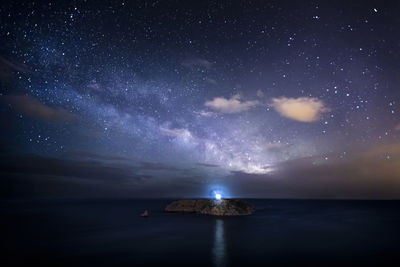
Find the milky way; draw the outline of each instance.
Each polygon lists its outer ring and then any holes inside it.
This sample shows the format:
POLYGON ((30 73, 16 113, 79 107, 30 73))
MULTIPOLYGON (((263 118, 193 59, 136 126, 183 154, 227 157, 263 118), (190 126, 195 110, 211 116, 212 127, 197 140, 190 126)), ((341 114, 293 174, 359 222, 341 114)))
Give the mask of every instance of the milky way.
MULTIPOLYGON (((399 74, 400 68, 399 3, 343 2, 332 3, 267 1, 238 2, 176 1, 125 1, 59 2, 44 2, 4 3, 0 9, 1 25, 1 142, 5 173, 18 173, 26 167, 26 173, 46 173, 46 161, 60 161, 60 169, 78 165, 83 169, 96 165, 101 170, 106 169, 109 179, 98 178, 107 185, 112 184, 116 191, 141 196, 146 192, 154 192, 154 196, 174 195, 174 187, 184 195, 205 194, 213 187, 221 187, 232 195, 276 197, 400 197, 400 164, 400 103, 399 74), (38 171, 17 162, 27 161, 27 155, 38 160, 38 171), (372 164, 376 172, 372 178, 369 170, 361 168, 372 164), (332 195, 326 193, 328 187, 336 190, 332 195), (353 194, 360 187, 361 195, 353 194)), ((49 171, 54 177, 85 177, 81 175, 49 171)), ((78 180, 74 183, 79 187, 86 182, 78 180)), ((105 189, 95 189, 102 194, 105 189)))

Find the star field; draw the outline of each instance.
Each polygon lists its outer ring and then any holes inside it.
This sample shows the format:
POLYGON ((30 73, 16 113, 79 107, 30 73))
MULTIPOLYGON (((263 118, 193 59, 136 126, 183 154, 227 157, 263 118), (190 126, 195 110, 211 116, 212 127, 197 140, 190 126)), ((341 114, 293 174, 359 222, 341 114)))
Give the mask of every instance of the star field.
MULTIPOLYGON (((388 180, 398 185, 400 152, 400 96, 398 75, 400 68, 399 4, 395 2, 376 3, 368 1, 327 3, 323 2, 259 1, 244 2, 192 1, 66 1, 57 2, 41 2, 4 3, 0 9, 2 38, 0 60, 2 149, 8 159, 13 155, 35 155, 39 157, 70 161, 100 162, 102 166, 126 170, 133 175, 134 183, 114 181, 124 188, 161 191, 172 186, 182 187, 187 194, 205 192, 213 186, 231 187, 232 194, 275 196, 274 192, 258 190, 253 188, 238 190, 239 184, 257 180, 256 184, 276 179, 284 181, 284 187, 291 184, 283 177, 295 175, 300 170, 328 172, 332 168, 357 177, 356 185, 368 178, 359 171, 361 164, 372 161, 380 171, 375 176, 386 175, 388 180)), ((310 196, 306 189, 294 196, 310 196)), ((306 186, 315 186, 316 181, 305 181, 306 186)), ((339 173, 339 185, 346 175, 339 173)), ((284 190, 283 197, 292 194, 284 190)))

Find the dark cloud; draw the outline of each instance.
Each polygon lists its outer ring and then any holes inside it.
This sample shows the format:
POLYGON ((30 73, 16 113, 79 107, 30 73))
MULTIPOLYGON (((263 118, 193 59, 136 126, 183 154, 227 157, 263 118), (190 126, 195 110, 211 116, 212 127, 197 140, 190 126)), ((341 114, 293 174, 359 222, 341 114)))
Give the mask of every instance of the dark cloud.
POLYGON ((1 157, 0 170, 3 173, 10 173, 27 174, 53 176, 76 177, 76 178, 102 180, 110 181, 130 179, 135 179, 134 171, 134 167, 129 165, 111 164, 105 164, 99 161, 81 161, 64 159, 49 157, 44 157, 32 154, 32 155, 11 156, 11 155, 1 157))
POLYGON ((197 165, 205 167, 211 167, 211 168, 215 167, 219 167, 219 165, 206 163, 197 163, 197 165))
MULTIPOLYGON (((66 197, 100 197, 104 196, 117 197, 189 197, 200 196, 204 197, 204 193, 209 186, 210 181, 194 169, 185 169, 166 164, 154 162, 142 162, 138 164, 109 160, 114 157, 103 156, 82 160, 74 160, 34 155, 15 155, 5 154, 0 157, 0 193, 2 197, 25 197, 34 196, 47 197, 51 196, 66 197)), ((317 161, 321 157, 313 157, 289 161, 273 166, 273 171, 265 174, 254 174, 241 171, 233 171, 226 177, 213 177, 212 184, 222 184, 231 197, 284 198, 350 199, 395 199, 400 197, 400 182, 398 174, 400 163, 400 144, 393 144, 389 146, 380 146, 360 153, 350 158, 331 161, 317 161)), ((196 165, 214 168, 215 164, 199 163, 196 165)))
POLYGON ((52 196, 69 197, 114 196, 121 195, 135 197, 137 188, 153 178, 151 175, 138 173, 134 166, 117 164, 107 164, 97 161, 81 161, 39 156, 37 155, 13 155, 5 154, 0 157, 0 180, 1 188, 0 193, 1 197, 29 197, 33 196, 46 197, 52 196))
POLYGON ((10 104, 14 109, 15 111, 28 116, 41 120, 49 122, 55 122, 72 121, 77 119, 77 117, 63 108, 54 108, 41 103, 36 98, 26 95, 5 95, 6 102, 10 104))
POLYGON ((129 159, 124 157, 107 155, 103 155, 89 152, 85 151, 74 151, 67 154, 69 156, 85 159, 101 160, 110 161, 129 161, 129 159))
POLYGON ((0 76, 1 80, 9 80, 12 76, 14 73, 18 73, 25 74, 30 72, 28 67, 24 64, 17 62, 18 61, 9 60, 0 56, 0 76))
POLYGON ((323 162, 315 163, 316 157, 289 161, 275 166, 276 171, 266 174, 251 174, 240 171, 236 171, 232 172, 230 183, 232 187, 241 195, 261 197, 286 198, 310 198, 333 199, 396 199, 400 197, 400 182, 399 177, 400 155, 400 144, 392 144, 392 145, 378 147, 371 149, 351 158, 338 160, 331 162, 323 162))
POLYGON ((138 167, 138 168, 142 170, 162 171, 180 171, 183 170, 174 166, 162 163, 143 162, 142 161, 138 167))
POLYGON ((200 196, 203 189, 205 180, 190 171, 159 163, 143 162, 138 165, 124 164, 103 160, 108 157, 102 157, 97 160, 73 160, 62 158, 48 157, 31 154, 18 155, 14 154, 1 154, 0 159, 0 198, 63 197, 78 197, 82 198, 99 197, 119 197, 142 198, 181 196, 186 197, 195 195, 200 196), (162 171, 156 175, 146 173, 146 171, 162 171), (175 175, 169 176, 164 171, 175 171, 175 175))

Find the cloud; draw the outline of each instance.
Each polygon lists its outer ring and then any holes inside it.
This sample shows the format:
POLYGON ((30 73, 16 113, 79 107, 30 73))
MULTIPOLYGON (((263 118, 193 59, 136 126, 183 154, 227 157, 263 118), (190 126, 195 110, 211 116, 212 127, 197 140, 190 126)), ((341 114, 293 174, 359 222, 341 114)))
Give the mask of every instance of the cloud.
POLYGON ((180 169, 174 166, 162 163, 145 162, 141 162, 139 166, 138 167, 139 170, 144 170, 163 171, 182 171, 182 169, 180 169))
POLYGON ((318 120, 322 113, 330 112, 330 109, 325 106, 324 102, 316 98, 309 97, 291 98, 282 97, 280 98, 273 98, 270 104, 281 116, 289 118, 296 121, 305 122, 313 122, 318 120))
POLYGON ((194 111, 195 114, 201 117, 210 117, 215 115, 215 113, 210 111, 201 110, 199 111, 194 111))
POLYGON ((6 80, 10 79, 13 74, 18 73, 23 73, 25 74, 30 72, 29 68, 24 64, 12 60, 8 60, 0 56, 0 79, 2 80, 6 80))
POLYGON ((187 197, 194 192, 200 196, 204 185, 201 185, 203 178, 197 176, 195 171, 179 168, 165 163, 155 162, 143 162, 129 163, 104 160, 107 156, 101 156, 97 159, 89 160, 49 157, 32 154, 0 154, 0 199, 8 198, 53 197, 58 198, 62 197, 97 198, 102 197, 122 198, 175 197, 187 197))
POLYGON ((42 120, 50 122, 51 121, 71 121, 76 119, 76 116, 62 108, 56 108, 50 107, 39 102, 37 99, 30 96, 22 95, 6 95, 6 101, 18 112, 31 117, 42 120))
POLYGON ((160 129, 161 133, 167 136, 176 137, 186 139, 191 139, 192 137, 192 135, 188 129, 182 128, 169 128, 161 127, 160 129))
POLYGON ((398 124, 395 128, 396 131, 400 131, 400 124, 398 124))
POLYGON ((127 164, 111 163, 106 164, 101 161, 89 161, 73 160, 62 158, 47 157, 31 154, 18 155, 12 154, 1 154, 0 159, 0 198, 9 197, 22 197, 24 198, 31 197, 114 197, 127 196, 132 197, 134 191, 141 189, 152 180, 153 176, 148 174, 138 173, 138 168, 127 164))
POLYGON ((212 67, 212 62, 209 61, 205 59, 197 58, 188 58, 190 59, 186 59, 180 64, 183 66, 188 68, 195 67, 200 67, 204 68, 209 69, 212 67))
POLYGON ((337 199, 400 199, 399 163, 400 165, 400 142, 388 145, 375 147, 355 154, 345 159, 330 160, 328 161, 324 160, 315 165, 316 160, 323 158, 323 156, 304 158, 289 161, 274 165, 274 171, 264 174, 247 173, 242 171, 233 171, 231 177, 229 187, 242 197, 292 198, 337 199))
POLYGON ((196 164, 200 166, 212 168, 219 167, 219 165, 206 163, 198 163, 196 164))
POLYGON ((242 112, 250 109, 258 105, 259 105, 259 101, 255 100, 256 101, 242 101, 239 94, 233 96, 229 99, 221 97, 217 97, 210 101, 205 101, 205 106, 217 111, 224 113, 228 113, 229 114, 242 112))
POLYGON ((74 151, 66 154, 69 156, 76 157, 76 158, 81 159, 87 159, 105 161, 129 161, 129 159, 124 157, 109 155, 103 155, 89 152, 85 151, 74 151))
MULTIPOLYGON (((204 197, 204 186, 209 184, 205 178, 192 169, 185 169, 161 162, 136 162, 135 165, 118 162, 104 161, 101 156, 99 161, 77 160, 62 158, 45 157, 37 155, 16 155, 8 153, 0 155, 0 198, 28 197, 32 196, 43 197, 169 197, 179 198, 184 197, 204 197)), ((269 166, 265 165, 260 168, 273 170, 263 174, 250 173, 242 171, 232 171, 229 176, 223 177, 213 176, 210 182, 219 183, 228 189, 231 197, 274 198, 305 198, 328 199, 400 199, 399 165, 400 161, 400 143, 393 143, 385 146, 379 146, 354 154, 344 159, 331 160, 316 164, 313 163, 324 156, 297 159, 269 166)), ((199 166, 209 167, 211 172, 214 168, 213 164, 197 162, 199 166)))

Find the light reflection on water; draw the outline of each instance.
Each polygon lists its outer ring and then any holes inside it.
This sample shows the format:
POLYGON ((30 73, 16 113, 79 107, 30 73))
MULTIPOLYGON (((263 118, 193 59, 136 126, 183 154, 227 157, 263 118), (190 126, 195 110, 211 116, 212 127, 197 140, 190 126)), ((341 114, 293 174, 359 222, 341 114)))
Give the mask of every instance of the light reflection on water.
POLYGON ((221 219, 216 219, 215 229, 214 236, 214 242, 212 251, 213 261, 214 265, 219 267, 222 266, 226 266, 226 250, 224 232, 224 221, 221 219))

